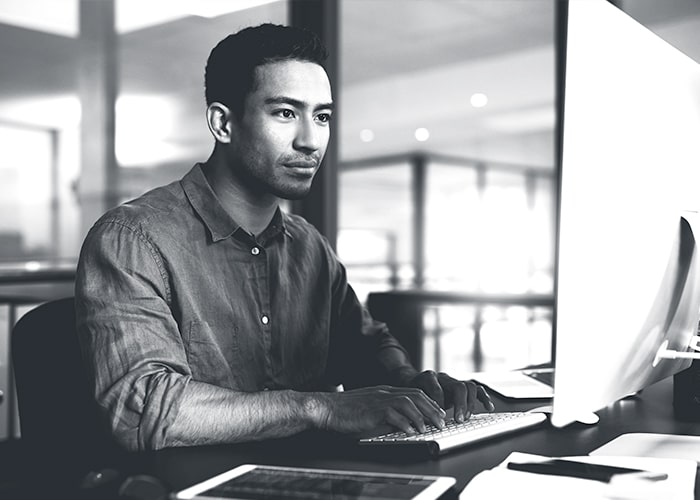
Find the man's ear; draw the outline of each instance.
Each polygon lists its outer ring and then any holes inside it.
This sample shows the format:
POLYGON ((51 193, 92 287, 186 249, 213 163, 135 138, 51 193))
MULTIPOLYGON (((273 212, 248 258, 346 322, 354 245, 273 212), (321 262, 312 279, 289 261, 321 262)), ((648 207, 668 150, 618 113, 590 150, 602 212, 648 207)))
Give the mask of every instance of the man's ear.
POLYGON ((232 132, 231 128, 232 112, 227 106, 218 102, 212 102, 207 108, 206 114, 208 127, 217 142, 226 143, 231 143, 232 132))

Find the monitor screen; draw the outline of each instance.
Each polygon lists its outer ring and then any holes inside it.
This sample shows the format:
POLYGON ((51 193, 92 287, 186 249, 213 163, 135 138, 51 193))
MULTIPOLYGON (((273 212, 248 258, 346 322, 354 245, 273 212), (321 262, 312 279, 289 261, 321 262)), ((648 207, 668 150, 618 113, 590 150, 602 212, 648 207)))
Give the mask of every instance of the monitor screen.
POLYGON ((570 0, 563 10, 566 18, 565 57, 559 74, 560 173, 555 300, 555 384, 552 423, 561 427, 688 366, 689 361, 658 358, 660 348, 685 352, 697 330, 700 307, 699 230, 696 220, 700 209, 700 65, 605 0, 570 0))

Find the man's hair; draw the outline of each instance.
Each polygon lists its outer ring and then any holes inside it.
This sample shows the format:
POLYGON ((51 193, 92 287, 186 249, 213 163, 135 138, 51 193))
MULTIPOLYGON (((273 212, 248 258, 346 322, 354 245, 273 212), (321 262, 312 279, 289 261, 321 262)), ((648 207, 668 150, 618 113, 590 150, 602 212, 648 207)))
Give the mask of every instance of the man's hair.
POLYGON ((253 88, 256 67, 269 63, 287 60, 296 60, 312 62, 322 66, 328 55, 327 50, 317 35, 306 29, 270 24, 269 23, 246 28, 223 39, 213 48, 207 61, 205 72, 205 96, 207 106, 214 102, 219 102, 227 106, 238 116, 242 116, 245 98, 253 88))

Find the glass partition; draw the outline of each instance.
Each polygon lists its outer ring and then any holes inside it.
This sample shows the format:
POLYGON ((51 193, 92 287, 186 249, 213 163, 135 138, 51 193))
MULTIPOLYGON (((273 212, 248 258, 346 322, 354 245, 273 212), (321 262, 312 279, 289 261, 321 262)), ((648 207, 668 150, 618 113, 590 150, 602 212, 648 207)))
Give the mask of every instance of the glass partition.
MULTIPOLYGON (((95 47, 84 47, 80 31, 81 0, 1 2, 0 8, 0 67, 11 69, 0 74, 0 142, 4 154, 0 161, 0 261, 22 264, 27 261, 75 262, 87 227, 81 224, 81 218, 95 218, 100 214, 92 206, 100 191, 85 193, 86 171, 100 167, 81 163, 81 119, 99 110, 80 104, 83 63, 91 58, 117 61, 113 70, 117 88, 115 138, 117 169, 113 186, 117 202, 134 197, 153 187, 177 179, 196 162, 207 159, 213 144, 205 123, 203 87, 204 66, 209 52, 217 40, 245 26, 269 22, 284 24, 287 20, 287 1, 243 0, 234 2, 101 0, 102 7, 114 4, 115 43, 103 48, 109 54, 100 54, 95 47)), ((105 131, 95 131, 90 140, 98 145, 105 131)), ((97 92, 100 79, 87 77, 97 92)))
POLYGON ((413 210, 411 194, 412 186, 412 172, 409 164, 405 162, 379 168, 371 166, 345 169, 342 173, 339 184, 339 229, 337 247, 338 254, 347 269, 349 281, 363 302, 370 291, 410 286, 414 278, 414 269, 412 264, 413 210))
POLYGON ((523 307, 531 294, 552 295, 554 215, 554 3, 549 0, 481 2, 470 0, 433 1, 429 0, 341 0, 341 72, 340 153, 339 253, 349 265, 349 277, 364 298, 368 293, 402 289, 423 291, 423 367, 464 373, 470 370, 519 366, 548 361, 551 347, 550 308, 523 307), (430 293, 447 291, 461 294, 464 304, 435 304, 430 293), (370 239, 392 234, 397 234, 394 253, 370 239), (481 300, 490 295, 515 302, 509 305, 486 304, 481 300), (402 160, 408 165, 398 169, 394 163, 402 160), (358 271, 371 266, 372 274, 358 271))

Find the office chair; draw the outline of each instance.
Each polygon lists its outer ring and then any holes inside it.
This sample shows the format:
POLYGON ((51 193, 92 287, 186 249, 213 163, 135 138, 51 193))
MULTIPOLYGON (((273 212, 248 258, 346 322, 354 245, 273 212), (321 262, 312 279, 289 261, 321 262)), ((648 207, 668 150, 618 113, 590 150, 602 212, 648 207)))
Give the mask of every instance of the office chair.
POLYGON ((21 440, 29 468, 34 469, 34 477, 41 481, 45 474, 68 481, 112 462, 118 454, 118 448, 100 422, 97 405, 94 401, 91 387, 84 368, 76 330, 73 298, 65 298, 44 303, 24 315, 13 328, 11 337, 12 355, 20 420, 21 440))

